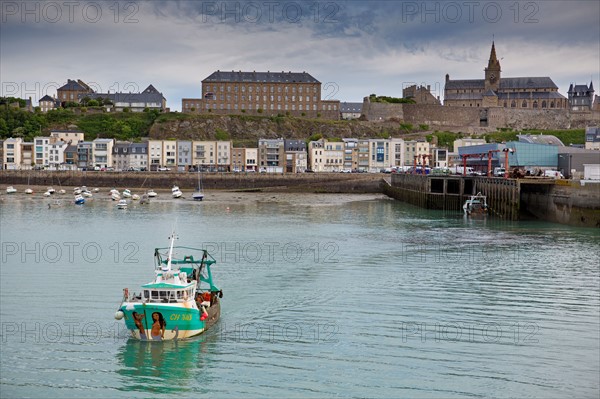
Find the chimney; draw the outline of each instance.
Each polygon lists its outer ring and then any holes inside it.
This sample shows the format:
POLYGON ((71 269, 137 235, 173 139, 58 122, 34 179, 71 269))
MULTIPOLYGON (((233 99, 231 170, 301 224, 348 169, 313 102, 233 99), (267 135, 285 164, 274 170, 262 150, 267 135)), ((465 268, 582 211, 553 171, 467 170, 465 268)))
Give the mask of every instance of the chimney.
POLYGON ((450 79, 449 74, 446 74, 445 80, 447 84, 448 83, 450 79))
POLYGON ((430 85, 427 85, 427 91, 430 92, 430 85))

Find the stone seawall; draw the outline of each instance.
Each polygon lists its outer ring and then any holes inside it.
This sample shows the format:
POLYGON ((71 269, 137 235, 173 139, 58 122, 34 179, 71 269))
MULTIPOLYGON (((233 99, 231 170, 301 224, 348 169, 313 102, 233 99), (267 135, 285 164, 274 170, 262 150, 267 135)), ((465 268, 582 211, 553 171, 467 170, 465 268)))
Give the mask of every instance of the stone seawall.
MULTIPOLYGON (((231 190, 284 191, 293 192, 331 193, 381 193, 380 187, 381 175, 375 174, 310 173, 300 174, 221 173, 207 173, 202 176, 203 189, 208 190, 218 189, 231 190)), ((115 187, 121 189, 126 188, 135 189, 140 188, 151 189, 170 189, 174 184, 185 190, 195 189, 198 182, 198 177, 196 173, 149 172, 143 173, 62 171, 58 172, 42 171, 0 171, 0 183, 3 189, 8 185, 52 186, 56 189, 61 186, 115 187)))
POLYGON ((553 222, 584 227, 600 227, 600 183, 589 183, 583 186, 577 181, 568 181, 558 181, 553 185, 522 185, 520 196, 522 209, 537 218, 553 222))

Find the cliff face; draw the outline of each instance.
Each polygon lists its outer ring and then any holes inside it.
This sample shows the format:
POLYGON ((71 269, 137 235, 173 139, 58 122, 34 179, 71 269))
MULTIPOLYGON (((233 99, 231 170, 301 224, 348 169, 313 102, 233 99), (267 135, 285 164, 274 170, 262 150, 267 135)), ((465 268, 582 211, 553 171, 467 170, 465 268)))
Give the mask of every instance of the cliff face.
POLYGON ((154 139, 207 140, 218 139, 230 139, 237 143, 252 142, 256 143, 259 138, 282 138, 304 140, 317 133, 327 138, 371 138, 392 136, 399 137, 405 133, 396 122, 377 123, 356 121, 335 121, 282 117, 228 116, 204 115, 186 115, 180 114, 176 118, 164 119, 159 118, 150 129, 150 137, 154 139))

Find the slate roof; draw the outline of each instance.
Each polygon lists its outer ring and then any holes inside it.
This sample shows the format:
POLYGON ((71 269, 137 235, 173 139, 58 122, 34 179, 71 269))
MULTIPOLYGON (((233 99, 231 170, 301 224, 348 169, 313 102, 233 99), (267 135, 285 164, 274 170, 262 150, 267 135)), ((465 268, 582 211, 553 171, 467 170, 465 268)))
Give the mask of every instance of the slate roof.
POLYGON ((147 152, 147 142, 145 143, 133 143, 130 145, 131 153, 138 154, 146 154, 147 152))
POLYGON ((76 81, 74 80, 68 79, 67 83, 58 89, 59 90, 82 91, 87 91, 88 89, 76 81))
POLYGON ((48 95, 46 95, 40 99, 39 102, 48 101, 53 102, 57 101, 54 98, 48 95))
MULTIPOLYGON (((548 89, 546 88, 558 89, 550 77, 516 77, 514 78, 500 78, 499 89, 500 90, 531 89, 548 89)), ((474 79, 472 80, 449 80, 445 85, 445 89, 450 90, 484 89, 485 85, 485 79, 474 79)))
POLYGON ((362 111, 362 107, 363 103, 361 102, 341 102, 340 105, 340 112, 345 113, 361 113, 362 111))
POLYGON ((485 79, 474 79, 472 80, 450 80, 445 83, 445 89, 451 90, 466 89, 483 89, 485 86, 485 79))
POLYGON ((95 99, 99 98, 108 99, 114 103, 127 102, 137 102, 148 103, 152 102, 157 103, 162 103, 164 97, 161 93, 157 92, 145 92, 140 93, 87 93, 78 95, 78 99, 80 100, 87 97, 91 99, 95 99))
POLYGON ((269 83, 321 83, 306 72, 299 73, 295 72, 263 72, 221 71, 217 70, 201 82, 232 82, 269 83))

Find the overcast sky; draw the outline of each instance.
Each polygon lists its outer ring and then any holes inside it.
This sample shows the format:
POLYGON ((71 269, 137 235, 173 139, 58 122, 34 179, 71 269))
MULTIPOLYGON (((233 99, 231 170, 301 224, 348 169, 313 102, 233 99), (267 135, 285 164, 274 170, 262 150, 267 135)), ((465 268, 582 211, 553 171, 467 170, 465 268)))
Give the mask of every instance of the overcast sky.
POLYGON ((503 77, 550 76, 565 96, 570 83, 587 84, 593 79, 596 94, 600 94, 600 2, 596 1, 345 1, 190 1, 118 2, 60 0, 45 2, 1 1, 0 48, 2 95, 38 99, 46 94, 55 95, 57 88, 69 79, 81 79, 101 91, 142 91, 151 83, 164 94, 171 110, 181 110, 181 98, 199 98, 202 80, 217 70, 268 71, 306 71, 323 83, 323 97, 355 102, 372 93, 401 97, 403 87, 416 83, 431 86, 435 95, 442 95, 445 73, 453 79, 482 79, 494 39, 503 77))

